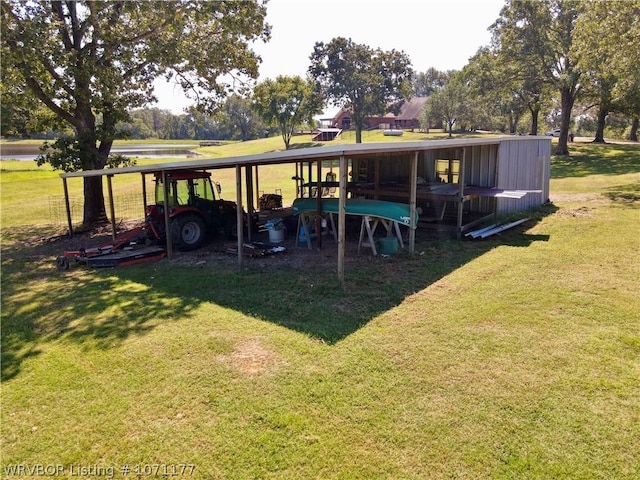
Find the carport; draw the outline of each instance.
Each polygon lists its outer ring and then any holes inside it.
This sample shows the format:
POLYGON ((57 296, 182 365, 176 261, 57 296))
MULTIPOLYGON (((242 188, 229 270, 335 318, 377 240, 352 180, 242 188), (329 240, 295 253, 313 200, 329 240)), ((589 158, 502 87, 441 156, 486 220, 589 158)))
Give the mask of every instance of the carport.
MULTIPOLYGON (((297 194, 314 185, 316 192, 322 192, 327 183, 322 178, 322 163, 338 161, 337 180, 329 185, 336 189, 338 201, 337 224, 337 273, 340 281, 344 281, 346 222, 346 208, 348 196, 406 203, 410 211, 408 250, 412 255, 415 251, 416 215, 419 201, 431 211, 434 205, 444 204, 443 213, 448 208, 455 216, 454 230, 459 238, 463 232, 493 216, 534 207, 548 200, 551 142, 549 137, 501 137, 408 142, 386 142, 363 144, 335 145, 235 157, 193 160, 151 165, 66 173, 62 174, 69 233, 73 233, 67 182, 73 178, 106 176, 109 199, 109 214, 115 233, 115 217, 112 183, 114 177, 122 174, 141 173, 143 193, 146 199, 145 175, 160 171, 164 181, 166 201, 168 197, 167 184, 173 170, 235 168, 238 238, 238 266, 243 267, 242 247, 244 243, 242 211, 246 205, 250 214, 254 203, 254 192, 258 192, 259 166, 273 164, 295 164, 296 179, 299 171, 308 173, 307 182, 298 184, 297 194), (479 215, 465 223, 473 209, 478 209, 479 215)), ((419 224, 437 224, 445 218, 423 213, 419 217, 419 224)), ((167 235, 167 257, 172 256, 168 209, 165 209, 165 231, 167 235)), ((322 198, 317 194, 317 211, 322 214, 322 198)))

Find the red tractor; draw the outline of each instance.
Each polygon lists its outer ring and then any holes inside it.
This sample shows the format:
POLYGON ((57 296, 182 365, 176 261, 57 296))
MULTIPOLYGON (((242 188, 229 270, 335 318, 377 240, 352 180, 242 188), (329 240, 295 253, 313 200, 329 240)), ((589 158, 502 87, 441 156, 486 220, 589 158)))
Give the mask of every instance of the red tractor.
MULTIPOLYGON (((203 243, 208 232, 221 234, 229 238, 237 238, 237 207, 236 203, 219 198, 221 190, 219 183, 215 183, 216 189, 214 190, 209 172, 201 170, 179 170, 166 173, 169 184, 168 197, 169 206, 170 230, 172 241, 177 249, 185 251, 199 248, 203 243)), ((146 222, 149 229, 160 238, 164 238, 165 226, 165 220, 164 213, 165 203, 163 179, 161 172, 155 172, 155 205, 146 206, 146 222)))

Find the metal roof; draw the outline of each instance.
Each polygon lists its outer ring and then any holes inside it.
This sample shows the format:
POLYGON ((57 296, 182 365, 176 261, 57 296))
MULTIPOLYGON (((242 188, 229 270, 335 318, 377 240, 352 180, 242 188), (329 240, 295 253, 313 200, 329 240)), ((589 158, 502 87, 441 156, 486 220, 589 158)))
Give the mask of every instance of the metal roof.
POLYGON ((103 169, 63 173, 59 176, 63 178, 107 176, 135 173, 148 173, 192 168, 197 169, 215 169, 245 166, 337 159, 344 155, 349 158, 360 156, 383 155, 392 155, 420 151, 448 148, 460 148, 468 146, 499 144, 505 141, 515 141, 534 138, 541 138, 548 139, 548 137, 537 137, 495 136, 490 138, 473 138, 417 141, 407 142, 378 142, 362 144, 342 144, 298 149, 241 156, 221 158, 203 158, 195 160, 172 162, 150 165, 103 169))

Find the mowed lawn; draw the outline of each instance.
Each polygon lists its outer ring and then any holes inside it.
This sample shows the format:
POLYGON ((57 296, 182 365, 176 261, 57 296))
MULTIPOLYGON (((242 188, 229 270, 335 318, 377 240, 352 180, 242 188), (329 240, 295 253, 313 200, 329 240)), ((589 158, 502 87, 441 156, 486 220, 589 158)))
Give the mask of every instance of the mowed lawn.
MULTIPOLYGON (((55 271, 54 260, 60 245, 45 240, 51 232, 45 207, 24 198, 60 193, 61 183, 54 172, 9 162, 2 164, 2 442, 1 469, 3 477, 18 473, 23 478, 46 472, 74 478, 107 478, 302 479, 637 479, 640 469, 640 146, 572 144, 570 158, 552 158, 551 204, 532 213, 529 223, 482 241, 459 241, 418 231, 415 257, 403 253, 390 258, 346 259, 346 290, 337 281, 333 256, 320 270, 285 264, 277 269, 249 264, 241 273, 228 263, 206 266, 164 261, 119 269, 55 271)), ((289 169, 266 185, 292 184, 289 169)))

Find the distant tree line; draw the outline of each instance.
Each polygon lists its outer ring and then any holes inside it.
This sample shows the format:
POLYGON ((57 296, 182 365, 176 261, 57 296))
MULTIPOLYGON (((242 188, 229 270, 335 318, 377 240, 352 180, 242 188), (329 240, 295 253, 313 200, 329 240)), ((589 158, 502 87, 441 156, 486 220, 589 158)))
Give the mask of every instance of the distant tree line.
POLYGON ((149 138, 168 139, 203 139, 238 140, 245 141, 264 137, 273 134, 272 128, 265 124, 253 110, 250 100, 243 98, 238 95, 232 95, 223 103, 221 111, 214 114, 201 113, 194 108, 183 114, 175 114, 169 111, 156 108, 141 108, 130 112, 130 119, 125 122, 121 122, 116 126, 122 138, 134 138, 145 139, 149 138))

